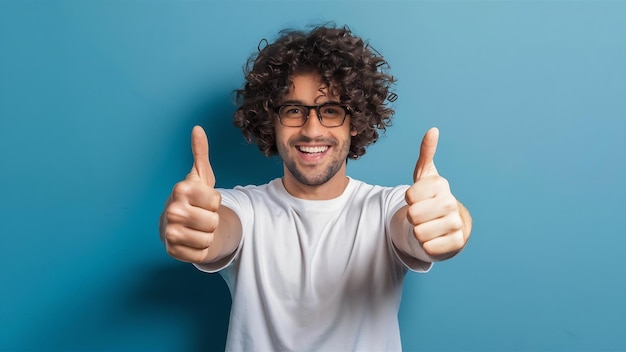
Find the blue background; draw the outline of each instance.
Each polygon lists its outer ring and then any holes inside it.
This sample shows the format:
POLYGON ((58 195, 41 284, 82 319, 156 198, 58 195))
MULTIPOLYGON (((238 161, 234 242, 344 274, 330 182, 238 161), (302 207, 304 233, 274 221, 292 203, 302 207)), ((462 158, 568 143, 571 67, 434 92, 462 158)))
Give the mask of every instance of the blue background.
POLYGON ((450 180, 454 194, 470 208, 476 225, 468 249, 453 260, 436 265, 429 275, 408 274, 400 315, 404 349, 432 351, 626 351, 626 286, 624 275, 626 172, 626 2, 616 1, 323 2, 97 1, 0 1, 0 350, 218 350, 224 347, 230 297, 219 275, 206 275, 167 256, 157 234, 158 218, 171 187, 185 176, 191 165, 189 134, 194 123, 203 125, 209 134, 212 161, 219 187, 264 182, 282 174, 279 160, 263 158, 254 146, 247 145, 230 120, 234 107, 230 93, 242 83, 242 65, 264 37, 271 40, 280 29, 330 21, 348 25, 386 57, 398 81, 395 123, 361 160, 348 163, 350 176, 386 186, 410 182, 422 135, 431 126, 439 126, 442 135, 435 161, 441 174, 450 180))

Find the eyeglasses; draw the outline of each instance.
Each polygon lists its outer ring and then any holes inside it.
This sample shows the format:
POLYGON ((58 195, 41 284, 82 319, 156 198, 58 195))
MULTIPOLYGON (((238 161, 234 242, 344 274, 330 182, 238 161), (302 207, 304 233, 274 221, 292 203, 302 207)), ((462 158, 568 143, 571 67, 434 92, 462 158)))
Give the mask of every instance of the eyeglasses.
POLYGON ((327 127, 337 127, 343 124, 347 115, 352 111, 349 107, 333 102, 330 102, 315 106, 311 106, 290 104, 274 107, 274 111, 278 114, 279 120, 282 125, 290 127, 301 127, 307 122, 311 108, 317 111, 317 116, 322 126, 327 127))

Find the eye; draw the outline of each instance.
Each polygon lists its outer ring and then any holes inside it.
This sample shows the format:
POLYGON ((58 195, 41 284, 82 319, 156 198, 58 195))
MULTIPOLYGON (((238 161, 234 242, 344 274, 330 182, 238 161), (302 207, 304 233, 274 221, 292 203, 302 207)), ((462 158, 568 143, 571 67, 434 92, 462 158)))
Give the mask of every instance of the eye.
POLYGON ((281 108, 280 113, 282 116, 289 117, 298 117, 302 115, 302 113, 303 109, 301 107, 297 106, 285 106, 281 108))
POLYGON ((330 117, 335 117, 342 116, 344 111, 340 106, 333 105, 330 105, 322 107, 321 112, 322 115, 330 117))

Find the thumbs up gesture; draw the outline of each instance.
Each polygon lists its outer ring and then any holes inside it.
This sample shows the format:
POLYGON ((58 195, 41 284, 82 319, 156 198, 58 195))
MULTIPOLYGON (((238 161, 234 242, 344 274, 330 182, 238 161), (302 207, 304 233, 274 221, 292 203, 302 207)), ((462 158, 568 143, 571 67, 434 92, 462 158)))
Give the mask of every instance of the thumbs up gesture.
POLYGON ((192 151, 194 159, 193 167, 185 179, 175 185, 161 217, 161 236, 166 246, 167 252, 173 257, 182 261, 197 263, 204 263, 216 260, 221 254, 219 249, 214 246, 216 230, 220 220, 218 213, 221 201, 221 194, 214 189, 215 179, 208 157, 209 148, 206 134, 200 126, 195 126, 192 132, 192 151))
POLYGON ((457 253, 465 246, 468 234, 464 235, 463 230, 464 223, 462 216, 467 212, 452 194, 447 180, 439 175, 434 163, 434 158, 438 143, 439 133, 438 128, 431 128, 425 135, 421 145, 419 157, 416 164, 413 177, 414 183, 406 192, 406 200, 408 205, 407 218, 413 229, 413 234, 426 253, 436 259, 445 259, 457 253))

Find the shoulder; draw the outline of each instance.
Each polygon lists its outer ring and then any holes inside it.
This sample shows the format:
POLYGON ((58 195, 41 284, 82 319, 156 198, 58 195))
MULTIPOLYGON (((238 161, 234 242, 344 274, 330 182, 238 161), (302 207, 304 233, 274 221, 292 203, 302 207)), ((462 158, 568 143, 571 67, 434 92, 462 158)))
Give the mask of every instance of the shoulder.
POLYGON ((269 189, 276 188, 276 182, 281 180, 279 179, 275 179, 265 184, 257 185, 238 185, 232 188, 216 188, 222 195, 233 195, 238 196, 245 195, 258 194, 262 194, 267 193, 269 189))
POLYGON ((377 196, 385 199, 393 196, 399 194, 405 195, 404 194, 409 187, 408 185, 386 186, 369 184, 365 182, 355 179, 350 178, 350 182, 352 190, 355 194, 372 197, 373 196, 377 196))
POLYGON ((282 198, 282 184, 280 179, 274 179, 268 183, 260 185, 235 186, 234 188, 219 188, 217 189, 222 196, 222 202, 225 204, 237 203, 242 204, 249 204, 269 202, 282 198))

